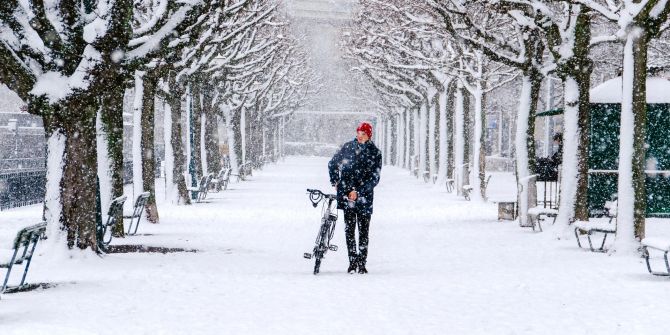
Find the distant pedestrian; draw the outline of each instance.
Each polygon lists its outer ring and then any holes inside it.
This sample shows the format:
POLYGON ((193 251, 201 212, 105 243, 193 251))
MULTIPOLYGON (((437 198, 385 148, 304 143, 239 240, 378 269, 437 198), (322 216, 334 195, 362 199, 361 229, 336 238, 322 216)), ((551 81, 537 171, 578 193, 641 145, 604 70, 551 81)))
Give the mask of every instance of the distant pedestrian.
POLYGON ((348 273, 358 272, 363 274, 367 273, 366 265, 369 240, 368 236, 371 217, 373 210, 374 188, 379 183, 382 158, 380 151, 371 140, 373 127, 368 123, 364 122, 358 126, 356 139, 346 143, 342 147, 333 157, 328 164, 331 184, 336 188, 338 208, 344 210, 345 231, 349 260, 348 273), (358 248, 357 248, 355 230, 358 226, 358 248))

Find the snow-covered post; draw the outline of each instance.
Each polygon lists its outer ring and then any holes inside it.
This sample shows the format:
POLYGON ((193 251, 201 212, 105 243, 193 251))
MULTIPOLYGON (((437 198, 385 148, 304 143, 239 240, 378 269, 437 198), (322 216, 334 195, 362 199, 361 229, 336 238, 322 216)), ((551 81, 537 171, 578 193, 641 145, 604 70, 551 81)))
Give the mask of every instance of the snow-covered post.
POLYGON ((241 160, 243 166, 246 162, 246 108, 242 106, 240 113, 240 123, 241 145, 241 160))

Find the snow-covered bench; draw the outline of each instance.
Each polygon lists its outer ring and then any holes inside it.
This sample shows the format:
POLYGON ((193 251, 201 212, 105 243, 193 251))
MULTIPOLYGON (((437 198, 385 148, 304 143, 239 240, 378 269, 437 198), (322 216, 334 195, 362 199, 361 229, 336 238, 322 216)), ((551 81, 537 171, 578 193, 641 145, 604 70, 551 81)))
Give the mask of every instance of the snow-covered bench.
POLYGON ((150 194, 149 192, 142 192, 137 198, 134 205, 133 211, 131 215, 124 215, 122 219, 130 219, 128 227, 128 235, 136 235, 142 216, 146 204, 149 198, 150 194), (133 231, 133 223, 136 225, 133 231))
POLYGON ((209 185, 212 178, 210 173, 207 175, 202 177, 199 182, 197 187, 187 187, 188 191, 193 193, 195 197, 196 202, 202 202, 206 197, 209 189, 209 185))
POLYGON ((642 247, 642 254, 646 261, 647 268, 650 274, 658 276, 670 276, 670 263, 668 259, 668 254, 670 251, 670 238, 653 238, 646 238, 641 241, 642 247), (650 264, 650 254, 649 249, 657 250, 663 253, 663 257, 665 265, 665 271, 653 271, 650 264))
POLYGON ((605 210, 606 216, 610 219, 606 222, 594 220, 586 222, 578 221, 574 223, 575 228, 574 231, 579 248, 583 248, 580 238, 580 235, 586 235, 589 245, 590 252, 606 252, 605 245, 608 234, 616 234, 617 225, 616 224, 616 218, 617 200, 614 201, 607 201, 605 204, 605 210), (591 237, 595 233, 603 234, 603 237, 599 247, 597 249, 593 247, 592 239, 591 237))
POLYGON ((0 263, 0 268, 5 268, 7 269, 2 287, 0 290, 0 294, 5 292, 8 288, 15 289, 19 289, 23 287, 25 282, 34 251, 39 240, 44 238, 44 234, 46 230, 46 222, 41 222, 41 223, 21 229, 17 234, 12 245, 13 254, 7 262, 0 263), (26 262, 22 278, 20 283, 18 286, 8 287, 8 282, 13 265, 21 265, 24 261, 26 262))
MULTIPOLYGON (((473 186, 469 185, 463 185, 462 188, 464 198, 469 201, 470 199, 470 193, 473 189, 473 186)), ((484 185, 484 189, 487 189, 489 182, 492 176, 493 175, 489 175, 486 180, 484 185)))
POLYGON ((250 162, 248 162, 239 166, 238 174, 233 174, 233 175, 238 177, 237 181, 245 181, 247 177, 252 175, 252 168, 253 164, 250 162))
POLYGON ((469 201, 470 199, 470 192, 472 191, 473 187, 470 185, 463 185, 462 188, 463 195, 465 199, 469 201))
POLYGON ((540 232, 544 231, 542 229, 541 222, 546 220, 547 218, 552 217, 553 219, 552 224, 555 223, 556 218, 558 214, 558 209, 539 207, 533 207, 528 210, 529 219, 531 224, 527 226, 532 228, 534 232, 537 226, 537 228, 540 232))
POLYGON ((231 169, 229 168, 222 168, 216 178, 211 179, 210 184, 211 188, 216 191, 218 192, 222 190, 226 190, 228 185, 231 173, 231 169))
POLYGON ((454 179, 446 179, 446 185, 447 193, 451 193, 453 191, 454 187, 454 179))
POLYGON ((122 215, 123 210, 123 206, 127 198, 124 194, 122 196, 115 198, 110 204, 107 215, 107 219, 103 224, 100 218, 99 221, 100 223, 97 228, 97 235, 98 247, 102 250, 106 252, 107 247, 111 241, 113 236, 113 232, 109 231, 111 227, 117 224, 117 218, 122 215))

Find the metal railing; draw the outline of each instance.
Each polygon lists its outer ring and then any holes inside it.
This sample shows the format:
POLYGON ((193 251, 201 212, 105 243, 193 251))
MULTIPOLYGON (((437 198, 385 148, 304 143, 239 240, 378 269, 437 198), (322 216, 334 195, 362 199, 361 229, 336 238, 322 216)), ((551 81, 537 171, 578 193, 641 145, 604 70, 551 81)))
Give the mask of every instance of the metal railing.
POLYGON ((44 202, 46 183, 46 170, 43 166, 41 169, 26 169, 19 171, 4 171, 0 172, 0 210, 44 202))

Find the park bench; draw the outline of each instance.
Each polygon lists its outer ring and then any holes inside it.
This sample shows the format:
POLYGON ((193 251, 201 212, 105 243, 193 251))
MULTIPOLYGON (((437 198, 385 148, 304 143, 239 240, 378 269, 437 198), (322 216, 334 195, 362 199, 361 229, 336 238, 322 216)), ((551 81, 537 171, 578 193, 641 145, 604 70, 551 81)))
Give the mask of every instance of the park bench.
POLYGON ((253 168, 255 169, 262 170, 266 162, 266 160, 265 156, 262 155, 256 159, 253 163, 253 168))
POLYGON ((580 235, 586 235, 589 245, 590 252, 606 252, 605 245, 608 234, 616 234, 616 216, 617 200, 613 201, 607 201, 605 204, 605 212, 607 217, 609 218, 608 222, 596 222, 590 221, 586 222, 578 221, 574 223, 575 228, 574 230, 578 246, 583 248, 580 238, 580 235), (592 236, 597 233, 603 235, 600 245, 596 250, 593 245, 592 236))
POLYGON ((130 219, 128 227, 128 235, 135 235, 137 232, 145 206, 150 196, 150 192, 142 192, 137 198, 134 205, 133 211, 131 215, 124 215, 122 219, 130 219), (132 229, 134 224, 135 226, 134 230, 132 229))
POLYGON ((446 179, 446 185, 447 193, 451 193, 453 191, 454 187, 454 183, 455 183, 454 179, 446 179))
POLYGON ((231 173, 231 169, 229 168, 222 168, 216 178, 211 179, 210 184, 212 189, 218 192, 222 190, 226 190, 228 185, 231 173))
MULTIPOLYGON (((463 185, 462 188, 464 198, 468 201, 470 201, 470 193, 473 189, 473 186, 469 185, 463 185)), ((493 175, 489 175, 486 180, 484 185, 484 189, 487 189, 488 187, 489 182, 492 176, 493 175)))
POLYGON ((465 200, 470 201, 470 192, 472 191, 473 187, 470 185, 463 185, 462 188, 463 195, 465 199, 465 200))
POLYGON ((187 187, 187 191, 194 193, 195 199, 198 203, 203 201, 206 197, 209 189, 209 185, 212 178, 211 177, 211 173, 207 175, 202 177, 199 182, 197 187, 187 187))
POLYGON ((542 222, 549 218, 553 218, 552 224, 556 222, 556 218, 558 215, 558 210, 553 208, 549 208, 541 207, 537 206, 529 209, 528 214, 533 232, 537 228, 540 232, 544 231, 542 229, 541 222, 542 222))
POLYGON ((240 165, 239 169, 238 170, 238 174, 233 175, 237 177, 237 181, 245 181, 247 177, 252 175, 252 168, 253 164, 251 162, 247 162, 247 163, 240 165))
POLYGON ((36 246, 39 240, 45 238, 46 222, 44 222, 21 229, 17 234, 12 244, 13 254, 8 263, 0 263, 0 268, 6 268, 7 270, 0 294, 5 292, 8 288, 7 286, 11 271, 14 265, 21 265, 25 260, 25 265, 23 275, 19 285, 11 288, 19 288, 23 287, 36 246), (19 249, 23 249, 21 253, 19 249))
POLYGON ((103 223, 99 218, 99 224, 97 228, 97 233, 98 245, 104 252, 114 236, 113 235, 109 228, 117 224, 117 217, 122 216, 123 208, 124 204, 127 198, 124 194, 122 196, 115 198, 110 204, 107 215, 107 220, 103 223))
POLYGON ((642 247, 642 254, 645 259, 647 268, 649 273, 656 276, 670 276, 670 263, 668 259, 668 254, 670 251, 670 239, 656 237, 658 238, 645 238, 641 241, 642 247), (650 260, 650 249, 658 251, 662 253, 665 266, 664 271, 653 271, 651 267, 650 260))

